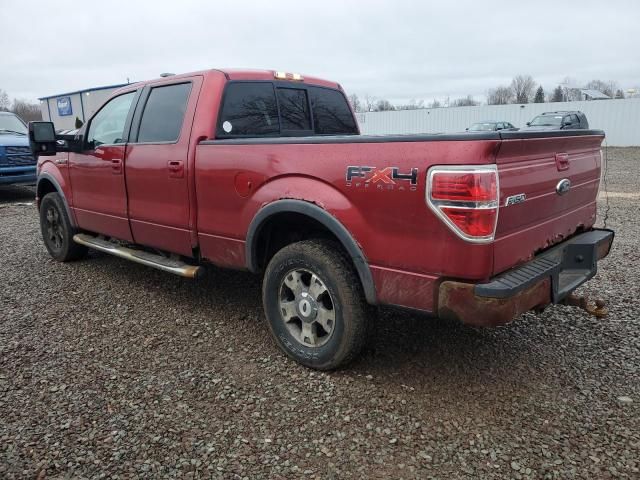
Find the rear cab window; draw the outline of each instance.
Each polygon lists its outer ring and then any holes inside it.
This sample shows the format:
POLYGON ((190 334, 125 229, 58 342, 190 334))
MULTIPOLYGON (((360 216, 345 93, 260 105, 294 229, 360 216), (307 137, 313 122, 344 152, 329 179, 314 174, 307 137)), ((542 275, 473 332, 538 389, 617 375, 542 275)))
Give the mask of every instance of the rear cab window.
POLYGON ((335 89, 310 85, 268 81, 233 81, 227 83, 222 99, 222 103, 216 129, 216 138, 242 138, 329 135, 358 135, 358 128, 345 96, 341 91, 335 89))

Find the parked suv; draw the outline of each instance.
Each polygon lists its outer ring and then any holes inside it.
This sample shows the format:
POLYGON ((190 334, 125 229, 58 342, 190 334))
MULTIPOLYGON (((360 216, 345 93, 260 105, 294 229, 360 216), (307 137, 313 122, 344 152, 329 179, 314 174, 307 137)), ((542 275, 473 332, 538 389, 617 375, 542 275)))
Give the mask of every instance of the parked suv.
POLYGON ((0 185, 17 184, 36 184, 36 161, 31 151, 27 134, 27 127, 21 119, 13 113, 5 112, 0 112, 0 185))
POLYGON ((589 125, 585 114, 579 111, 557 111, 555 112, 546 112, 535 117, 531 122, 527 122, 527 126, 523 130, 543 130, 576 129, 588 129, 589 125))

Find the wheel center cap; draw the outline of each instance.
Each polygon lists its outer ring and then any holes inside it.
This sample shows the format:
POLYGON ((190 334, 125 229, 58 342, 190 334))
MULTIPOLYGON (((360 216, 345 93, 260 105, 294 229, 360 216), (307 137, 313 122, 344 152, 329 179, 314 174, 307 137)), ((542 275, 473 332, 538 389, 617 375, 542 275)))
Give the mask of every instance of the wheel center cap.
POLYGON ((306 322, 313 321, 317 315, 318 307, 316 302, 306 291, 300 294, 300 298, 297 304, 297 308, 300 319, 306 322))

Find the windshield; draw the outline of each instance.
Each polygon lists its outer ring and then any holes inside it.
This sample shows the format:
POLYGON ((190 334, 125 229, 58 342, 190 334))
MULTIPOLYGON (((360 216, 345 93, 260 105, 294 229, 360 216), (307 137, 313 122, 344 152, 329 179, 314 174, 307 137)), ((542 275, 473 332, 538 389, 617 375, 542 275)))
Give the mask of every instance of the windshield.
POLYGON ((541 115, 536 117, 531 121, 530 126, 562 126, 562 121, 563 115, 541 115))
POLYGON ((495 123, 489 122, 481 122, 477 123, 474 123, 469 129, 469 131, 493 131, 495 128, 495 123))
POLYGON ((27 129, 23 122, 15 115, 0 115, 0 134, 7 133, 12 133, 27 134, 27 129))

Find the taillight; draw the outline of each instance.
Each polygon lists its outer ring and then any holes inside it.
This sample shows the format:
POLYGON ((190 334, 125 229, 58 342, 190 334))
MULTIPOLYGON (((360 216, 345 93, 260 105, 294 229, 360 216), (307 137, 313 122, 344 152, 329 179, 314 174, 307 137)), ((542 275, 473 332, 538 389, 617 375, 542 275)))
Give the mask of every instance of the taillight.
POLYGON ((485 166, 437 166, 429 169, 428 176, 426 198, 429 206, 459 237, 472 242, 489 242, 493 240, 497 223, 499 199, 499 190, 497 170, 495 164, 485 166))

